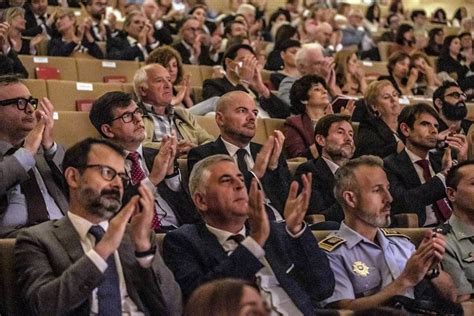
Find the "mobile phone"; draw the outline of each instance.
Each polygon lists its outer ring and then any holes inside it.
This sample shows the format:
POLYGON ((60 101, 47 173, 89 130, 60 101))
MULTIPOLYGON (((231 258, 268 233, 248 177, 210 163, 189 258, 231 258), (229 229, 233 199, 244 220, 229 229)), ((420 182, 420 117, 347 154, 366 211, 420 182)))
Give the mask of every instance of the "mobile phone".
POLYGON ((332 106, 334 114, 335 113, 340 113, 342 107, 346 108, 350 100, 357 100, 357 98, 355 98, 348 96, 343 95, 339 95, 335 97, 335 98, 332 102, 332 106))

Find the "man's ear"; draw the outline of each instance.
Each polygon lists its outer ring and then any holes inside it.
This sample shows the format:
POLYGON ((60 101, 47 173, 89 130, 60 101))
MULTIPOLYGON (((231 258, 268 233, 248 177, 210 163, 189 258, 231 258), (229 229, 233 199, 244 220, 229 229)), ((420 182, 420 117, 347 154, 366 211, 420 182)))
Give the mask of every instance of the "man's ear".
POLYGON ((192 198, 193 201, 196 207, 201 213, 205 213, 206 212, 208 208, 206 200, 204 194, 200 192, 195 192, 192 198))
POLYGON ((357 205, 358 203, 356 194, 352 191, 344 191, 342 194, 342 196, 347 206, 354 209, 357 205))
POLYGON ((453 204, 456 200, 456 190, 450 187, 447 187, 446 190, 447 197, 453 204))
POLYGON ((66 184, 70 187, 68 188, 77 189, 79 186, 80 178, 80 174, 78 170, 77 169, 72 167, 68 167, 64 172, 64 177, 66 181, 66 184))
POLYGON ((439 112, 440 112, 442 107, 443 101, 439 98, 438 98, 434 100, 434 104, 436 108, 438 111, 439 112))
POLYGON ((216 112, 215 117, 216 122, 218 127, 220 127, 224 125, 224 116, 222 112, 216 112))
POLYGON ((112 138, 114 137, 114 133, 111 130, 111 128, 109 124, 102 124, 100 128, 102 133, 108 138, 112 138))
POLYGON ((406 137, 410 136, 409 135, 410 128, 409 127, 406 123, 401 123, 400 126, 401 133, 406 137))
POLYGON ((315 139, 316 143, 322 147, 325 147, 326 141, 325 142, 325 137, 323 135, 319 134, 317 134, 316 136, 315 134, 315 139))

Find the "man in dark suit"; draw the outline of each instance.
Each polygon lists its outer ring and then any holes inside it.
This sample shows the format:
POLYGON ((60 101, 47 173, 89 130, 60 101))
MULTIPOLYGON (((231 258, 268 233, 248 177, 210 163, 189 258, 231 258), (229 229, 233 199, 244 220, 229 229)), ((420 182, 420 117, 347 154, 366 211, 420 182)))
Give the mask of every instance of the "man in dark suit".
POLYGON ((456 154, 459 161, 466 160, 468 147, 465 135, 457 134, 448 135, 442 142, 443 146, 448 146, 444 149, 444 153, 433 151, 438 145, 438 127, 439 117, 433 107, 421 103, 405 107, 401 112, 398 121, 398 135, 405 144, 405 149, 399 153, 392 154, 384 159, 384 165, 390 184, 390 191, 394 200, 392 204, 392 214, 407 213, 417 213, 420 226, 433 226, 445 221, 451 216, 451 210, 446 200, 445 176, 453 164, 452 151, 456 154))
POLYGON ((107 141, 88 138, 69 149, 66 153, 63 166, 65 178, 69 189, 69 214, 58 221, 50 221, 25 230, 19 234, 15 247, 15 267, 24 300, 32 313, 39 315, 87 315, 91 314, 102 315, 141 314, 148 315, 181 315, 181 293, 171 273, 165 265, 156 247, 155 236, 150 224, 154 215, 153 206, 153 196, 143 183, 138 189, 138 195, 134 196, 120 211, 124 185, 129 179, 125 172, 124 153, 120 147, 107 141))
POLYGON ((64 156, 64 149, 54 142, 52 132, 54 123, 53 116, 53 106, 47 98, 43 98, 40 102, 32 97, 28 89, 17 77, 8 75, 0 77, 0 219, 0 237, 14 237, 20 228, 33 225, 45 221, 62 217, 68 210, 67 200, 62 190, 62 175, 59 167, 64 156))
MULTIPOLYGON (((181 180, 181 176, 177 168, 175 159, 177 142, 175 136, 164 138, 159 153, 157 149, 145 148, 141 144, 145 137, 145 130, 142 118, 143 112, 132 99, 130 95, 122 92, 108 92, 95 101, 89 114, 90 120, 102 136, 123 147, 127 153, 126 166, 127 173, 133 176, 138 168, 142 173, 142 179, 133 179, 142 181, 155 194, 155 209, 159 222, 155 222, 155 231, 167 231, 187 223, 193 223, 199 220, 199 216, 196 212, 190 197, 181 180)), ((133 193, 133 187, 129 186, 125 191, 126 203, 133 193)))
POLYGON ((48 0, 30 0, 26 6, 25 15, 26 24, 25 29, 22 33, 23 36, 32 37, 42 33, 51 35, 52 30, 51 29, 53 22, 53 20, 47 12, 48 0))
POLYGON ((190 190, 194 201, 205 222, 201 224, 185 225, 166 235, 164 242, 165 261, 172 271, 181 287, 184 297, 189 297, 193 290, 206 281, 229 277, 239 278, 255 282, 271 309, 279 314, 292 315, 314 315, 316 303, 330 296, 334 288, 334 276, 330 268, 326 257, 315 243, 315 239, 303 220, 309 200, 311 181, 311 174, 303 178, 303 192, 297 197, 298 185, 294 181, 285 208, 286 222, 276 223, 269 221, 263 203, 263 194, 257 187, 257 180, 253 180, 248 195, 244 182, 243 176, 232 158, 227 155, 215 155, 198 162, 192 172, 190 178, 190 190), (246 226, 247 218, 250 225, 246 226))
POLYGON ((111 36, 111 32, 109 27, 104 22, 105 12, 106 14, 107 0, 85 0, 85 10, 89 16, 92 21, 91 30, 90 29, 91 34, 95 41, 107 41, 111 36))
POLYGON ((336 200, 333 193, 334 185, 334 173, 349 160, 353 155, 355 150, 353 130, 349 116, 330 114, 321 118, 318 122, 315 128, 315 141, 317 149, 320 155, 317 159, 312 159, 300 165, 297 169, 294 177, 301 183, 301 176, 310 172, 313 176, 313 180, 311 198, 308 210, 308 214, 324 214, 327 221, 335 221, 340 223, 344 218, 344 214, 342 208, 336 200))
POLYGON ((208 65, 214 65, 218 63, 219 57, 218 50, 220 46, 215 45, 215 48, 212 44, 210 38, 207 34, 201 34, 200 22, 196 18, 191 16, 184 21, 179 31, 180 41, 172 46, 180 53, 183 64, 208 65))
POLYGON ((277 220, 281 218, 290 183, 290 175, 286 161, 281 153, 284 140, 283 134, 276 130, 263 146, 250 141, 255 135, 258 111, 253 100, 247 93, 240 91, 234 91, 226 94, 220 98, 216 106, 216 121, 220 131, 220 137, 215 141, 191 149, 188 154, 188 170, 191 171, 196 163, 206 157, 217 154, 228 154, 234 159, 249 185, 252 178, 257 178, 260 182, 261 188, 265 194, 271 217, 275 216, 277 220))
POLYGON ((230 91, 243 91, 252 95, 256 100, 259 110, 259 117, 286 118, 290 115, 289 106, 270 91, 263 82, 261 74, 261 70, 252 47, 244 44, 235 45, 228 49, 224 55, 223 62, 223 66, 226 73, 223 78, 207 79, 203 82, 203 98, 208 99, 215 96, 221 96, 230 91))

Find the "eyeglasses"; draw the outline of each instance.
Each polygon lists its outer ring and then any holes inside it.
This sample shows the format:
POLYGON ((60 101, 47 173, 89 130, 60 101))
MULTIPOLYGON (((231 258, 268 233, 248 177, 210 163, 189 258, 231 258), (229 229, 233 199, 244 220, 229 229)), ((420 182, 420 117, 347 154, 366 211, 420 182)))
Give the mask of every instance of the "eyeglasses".
POLYGON ((462 97, 466 98, 468 96, 465 93, 461 92, 462 93, 458 92, 453 92, 448 94, 447 93, 446 97, 453 97, 457 99, 460 99, 462 97))
POLYGON ((23 111, 26 109, 28 104, 32 106, 34 110, 36 110, 38 105, 38 99, 30 96, 28 99, 26 98, 21 97, 3 100, 0 101, 0 106, 5 106, 9 105, 16 104, 18 110, 23 111))
POLYGON ((134 112, 126 112, 124 113, 120 116, 111 120, 110 123, 121 118, 124 123, 128 123, 132 122, 135 116, 137 116, 140 118, 142 118, 144 114, 143 110, 141 108, 137 108, 134 112))
POLYGON ((111 167, 105 165, 97 164, 91 164, 93 165, 89 165, 78 167, 75 168, 79 169, 83 169, 92 168, 100 170, 101 175, 105 181, 113 181, 116 176, 120 177, 124 186, 128 186, 130 183, 130 177, 126 174, 124 173, 120 173, 111 167))

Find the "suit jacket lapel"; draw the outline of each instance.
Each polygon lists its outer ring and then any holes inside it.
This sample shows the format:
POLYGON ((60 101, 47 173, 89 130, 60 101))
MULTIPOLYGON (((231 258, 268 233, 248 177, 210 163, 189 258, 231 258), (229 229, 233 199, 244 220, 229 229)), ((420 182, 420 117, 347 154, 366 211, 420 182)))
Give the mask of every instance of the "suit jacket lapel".
POLYGON ((315 164, 315 168, 318 174, 322 181, 327 183, 326 187, 333 187, 334 185, 334 176, 331 171, 331 170, 324 159, 320 157, 320 158, 316 159, 314 163, 315 164))
POLYGON ((53 232, 58 240, 62 245, 64 249, 67 253, 72 263, 73 263, 80 259, 84 254, 80 241, 80 238, 77 232, 68 217, 64 215, 64 217, 58 220, 54 224, 56 228, 53 232))
POLYGON ((417 187, 421 185, 421 181, 415 168, 408 155, 404 149, 402 152, 397 155, 397 159, 399 163, 397 164, 400 168, 398 169, 399 171, 402 175, 409 188, 417 187))
POLYGON ((55 181, 54 181, 52 172, 53 172, 42 154, 35 155, 36 166, 50 195, 51 195, 63 214, 67 214, 66 213, 69 207, 69 204, 64 193, 55 181))
POLYGON ((223 248, 220 244, 215 236, 211 233, 209 231, 205 225, 205 223, 200 223, 198 226, 198 233, 202 241, 202 245, 203 253, 209 254, 210 259, 217 261, 215 262, 220 262, 226 259, 227 255, 223 248))

